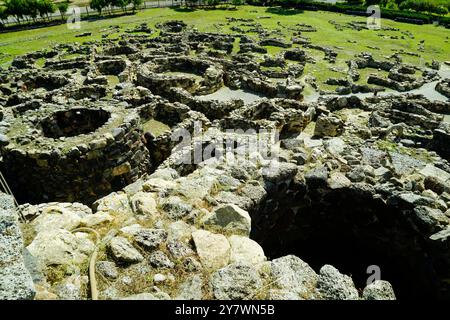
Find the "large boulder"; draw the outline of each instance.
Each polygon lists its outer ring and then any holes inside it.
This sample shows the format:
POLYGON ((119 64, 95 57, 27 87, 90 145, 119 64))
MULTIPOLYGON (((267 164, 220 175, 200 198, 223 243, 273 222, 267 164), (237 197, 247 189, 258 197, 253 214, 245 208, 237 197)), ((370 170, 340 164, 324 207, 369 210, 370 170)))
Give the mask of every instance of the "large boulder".
POLYGON ((75 234, 63 229, 58 229, 39 233, 27 248, 32 255, 37 258, 40 263, 47 266, 52 265, 66 265, 83 263, 94 250, 94 243, 89 239, 85 233, 75 233, 75 234))

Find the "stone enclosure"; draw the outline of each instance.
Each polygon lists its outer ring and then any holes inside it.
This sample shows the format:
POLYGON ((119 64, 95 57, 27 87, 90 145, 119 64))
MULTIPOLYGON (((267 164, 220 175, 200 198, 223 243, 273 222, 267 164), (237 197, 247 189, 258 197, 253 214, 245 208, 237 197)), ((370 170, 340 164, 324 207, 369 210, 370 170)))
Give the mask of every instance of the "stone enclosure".
POLYGON ((319 89, 314 79, 301 80, 305 67, 316 60, 306 50, 320 51, 331 64, 339 55, 336 49, 313 44, 305 34, 316 31, 313 26, 297 23, 289 40, 278 31, 263 28, 256 19, 226 19, 234 33, 202 33, 180 21, 167 21, 153 29, 145 24, 121 33, 119 37, 90 43, 58 45, 50 49, 16 57, 9 70, 0 70, 0 168, 21 206, 15 208, 11 199, 0 193, 0 248, 1 262, 0 299, 93 299, 93 281, 87 271, 94 250, 99 299, 389 299, 425 298, 450 299, 450 251, 450 121, 449 79, 442 76, 443 67, 436 60, 429 68, 404 64, 397 53, 380 61, 365 51, 348 61, 345 77, 327 79, 327 84, 337 86, 334 92, 319 89), (369 75, 365 84, 356 83, 364 69, 384 70, 388 76, 369 75), (381 279, 366 284, 370 266, 380 267, 381 279), (429 99, 419 91, 428 84, 440 99, 429 99), (318 99, 306 99, 305 87, 317 88, 318 99), (263 147, 248 148, 253 138, 263 142, 263 147), (282 48, 280 54, 268 54, 270 47, 282 48), (17 209, 26 221, 17 222, 17 209), (200 161, 193 161, 200 151, 200 161))

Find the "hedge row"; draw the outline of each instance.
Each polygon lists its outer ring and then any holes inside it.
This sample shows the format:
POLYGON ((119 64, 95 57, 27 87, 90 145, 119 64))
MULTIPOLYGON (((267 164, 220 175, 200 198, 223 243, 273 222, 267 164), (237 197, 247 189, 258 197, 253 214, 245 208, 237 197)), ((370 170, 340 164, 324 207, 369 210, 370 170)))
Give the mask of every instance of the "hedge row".
MULTIPOLYGON (((316 2, 312 3, 311 1, 305 0, 274 0, 270 5, 277 5, 286 8, 293 8, 301 10, 320 10, 348 14, 366 16, 372 15, 366 13, 368 7, 364 6, 341 3, 332 4, 330 3, 316 2)), ((429 24, 437 21, 442 25, 450 28, 450 17, 439 16, 432 14, 421 13, 409 11, 396 10, 381 8, 381 17, 397 21, 418 24, 429 24)), ((268 1, 260 0, 248 0, 247 3, 253 5, 266 5, 268 1)))

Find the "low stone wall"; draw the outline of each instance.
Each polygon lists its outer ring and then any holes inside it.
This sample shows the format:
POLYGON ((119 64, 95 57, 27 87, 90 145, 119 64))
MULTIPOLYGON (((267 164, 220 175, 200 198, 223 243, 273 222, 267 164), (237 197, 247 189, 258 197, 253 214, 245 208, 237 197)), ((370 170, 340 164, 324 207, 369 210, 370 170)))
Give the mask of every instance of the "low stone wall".
POLYGON ((141 138, 142 132, 139 128, 140 118, 136 112, 116 107, 112 109, 106 106, 102 108, 76 108, 59 111, 47 111, 48 117, 41 116, 42 134, 38 130, 28 139, 21 134, 20 128, 26 129, 32 124, 24 114, 21 118, 8 117, 11 127, 8 133, 10 143, 1 149, 3 159, 0 166, 18 200, 33 203, 51 201, 79 201, 90 204, 101 196, 122 188, 147 172, 150 166, 150 156, 141 138), (98 111, 104 115, 104 119, 95 126, 91 119, 98 111), (91 114, 89 122, 82 116, 83 112, 91 114), (71 116, 64 121, 64 115, 71 116))

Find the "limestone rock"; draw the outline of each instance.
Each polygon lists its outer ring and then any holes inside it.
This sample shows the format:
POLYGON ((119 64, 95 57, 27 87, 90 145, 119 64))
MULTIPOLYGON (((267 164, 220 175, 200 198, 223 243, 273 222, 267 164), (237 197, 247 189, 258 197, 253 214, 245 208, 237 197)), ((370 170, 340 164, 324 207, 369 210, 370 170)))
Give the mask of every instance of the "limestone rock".
POLYGON ((230 245, 225 236, 219 234, 215 234, 208 231, 203 230, 199 230, 192 233, 192 237, 198 254, 201 262, 204 267, 208 269, 218 269, 225 266, 229 262, 230 256, 230 245))
POLYGON ((265 261, 266 259, 262 247, 256 242, 246 237, 233 235, 228 238, 231 248, 230 263, 246 263, 252 265, 256 265, 265 261))
POLYGON ((46 232, 50 230, 63 229, 70 230, 74 229, 80 225, 81 221, 86 215, 81 211, 76 211, 65 208, 61 206, 55 205, 46 207, 40 215, 30 223, 38 234, 43 231, 46 232))
POLYGON ((94 243, 87 238, 78 236, 64 229, 57 229, 39 233, 33 241, 27 248, 31 254, 39 260, 43 265, 52 265, 79 264, 84 262, 92 252, 94 249, 94 243))
POLYGON ((129 203, 128 197, 126 193, 111 193, 111 194, 97 201, 93 204, 93 208, 94 208, 96 212, 101 212, 100 211, 108 213, 114 216, 119 214, 122 215, 132 215, 132 210, 129 203))
POLYGON ((114 218, 110 215, 106 213, 102 212, 99 212, 95 214, 88 215, 81 219, 80 224, 83 226, 88 227, 92 227, 112 222, 114 218))
POLYGON ((351 182, 343 173, 339 172, 335 172, 331 173, 328 181, 328 185, 329 185, 331 189, 336 189, 348 187, 351 185, 351 182))
POLYGON ((131 202, 133 210, 136 214, 144 215, 156 219, 159 215, 157 208, 157 204, 152 193, 138 192, 131 198, 131 202))

